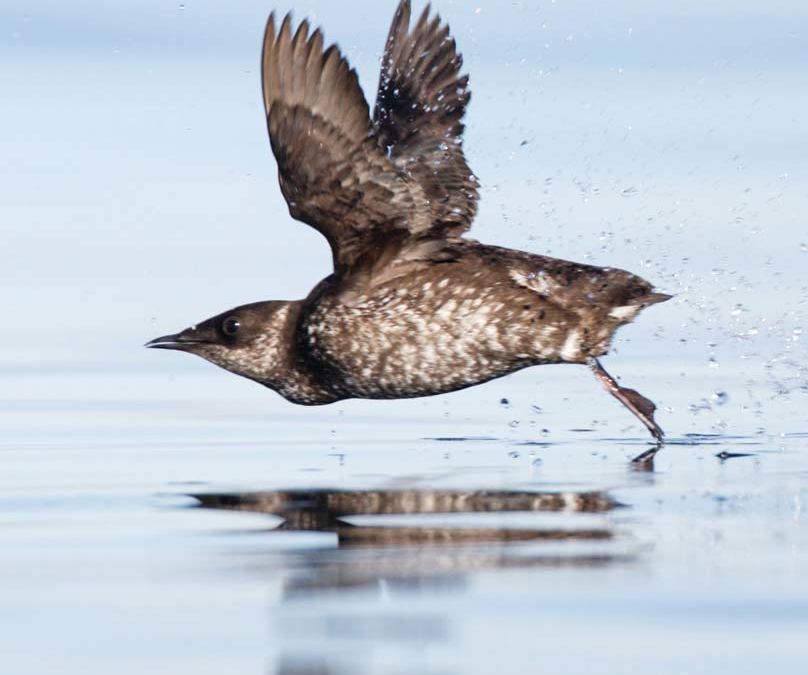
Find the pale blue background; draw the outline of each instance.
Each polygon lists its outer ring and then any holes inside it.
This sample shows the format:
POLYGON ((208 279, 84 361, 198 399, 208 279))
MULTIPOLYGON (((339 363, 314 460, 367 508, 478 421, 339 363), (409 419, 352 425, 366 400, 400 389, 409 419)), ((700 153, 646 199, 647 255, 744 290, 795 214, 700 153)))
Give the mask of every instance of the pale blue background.
MULTIPOLYGON (((273 393, 184 354, 144 350, 141 343, 247 301, 302 297, 330 268, 325 240, 287 215, 265 131, 257 67, 268 2, 44 1, 0 0, 0 310, 0 652, 4 669, 17 675, 92 673, 291 673, 284 658, 345 656, 361 660, 371 674, 484 675, 507 666, 511 672, 626 673, 801 672, 808 654, 806 407, 808 388, 808 143, 808 3, 801 1, 437 2, 464 54, 474 96, 467 117, 466 152, 482 183, 481 210, 472 234, 486 241, 637 271, 677 298, 649 310, 622 332, 607 366, 659 404, 658 419, 674 442, 659 455, 655 474, 634 473, 625 461, 645 447, 646 432, 579 367, 543 367, 445 397, 395 402, 351 401, 316 409, 292 406, 273 393), (325 534, 270 533, 266 517, 188 510, 187 492, 313 487, 406 487, 609 490, 630 507, 591 521, 618 533, 603 549, 628 559, 614 565, 459 572, 435 587, 343 589, 296 599, 286 588, 324 559, 351 568, 354 559, 325 534), (446 633, 419 643, 394 635, 333 637, 321 625, 372 625, 390 615, 438 620, 446 633), (754 454, 723 462, 714 456, 721 451, 754 454), (460 444, 434 440, 459 436, 477 437, 460 444)), ((394 2, 290 2, 276 7, 310 17, 344 48, 371 99, 394 2)), ((422 574, 443 562, 442 552, 425 551, 422 574)), ((395 564, 398 552, 371 550, 383 564, 395 564)))
MULTIPOLYGON (((482 206, 473 234, 484 240, 638 271, 678 298, 649 312, 623 335, 634 339, 624 358, 720 359, 748 352, 765 361, 787 352, 804 361, 805 334, 793 340, 793 330, 803 327, 808 203, 805 131, 808 6, 801 2, 618 2, 609 4, 563 1, 540 3, 441 3, 436 7, 449 18, 470 72, 473 97, 467 120, 467 153, 482 182, 482 206)), ((0 6, 0 74, 6 93, 0 104, 4 141, 2 170, 4 326, 1 361, 4 367, 110 363, 163 368, 205 366, 135 350, 137 344, 240 303, 260 299, 302 297, 328 270, 328 248, 317 234, 289 219, 278 190, 260 103, 258 55, 267 2, 6 2, 0 6)), ((327 39, 340 41, 371 99, 393 2, 306 3, 293 9, 324 25, 327 39)))

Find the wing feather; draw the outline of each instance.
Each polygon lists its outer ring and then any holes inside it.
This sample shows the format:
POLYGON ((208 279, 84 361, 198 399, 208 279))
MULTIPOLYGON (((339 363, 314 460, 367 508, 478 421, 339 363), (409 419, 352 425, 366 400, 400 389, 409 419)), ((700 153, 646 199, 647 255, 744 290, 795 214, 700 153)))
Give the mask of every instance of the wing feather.
POLYGON ((467 78, 458 76, 461 61, 447 27, 426 8, 410 32, 410 1, 402 0, 394 17, 382 66, 382 80, 372 121, 356 75, 335 45, 325 48, 322 32, 303 20, 293 32, 290 13, 276 26, 274 14, 269 17, 264 38, 262 58, 263 96, 272 151, 278 162, 280 185, 291 215, 320 231, 331 245, 336 273, 344 274, 375 255, 390 259, 390 247, 418 247, 422 241, 456 235, 468 228, 476 210, 476 182, 466 164, 461 150, 462 118, 468 97, 467 78))
POLYGON ((434 235, 455 236, 469 229, 476 213, 478 197, 478 184, 465 159, 462 149, 463 118, 470 95, 467 76, 461 76, 462 56, 457 52, 454 40, 438 15, 431 18, 429 5, 424 9, 413 28, 409 29, 411 8, 409 0, 401 0, 392 22, 382 63, 382 71, 373 117, 380 144, 388 150, 393 161, 400 166, 422 187, 429 201, 432 218, 431 229, 434 235))
POLYGON ((262 59, 263 94, 271 145, 279 166, 279 182, 292 216, 312 226, 323 234, 331 245, 336 272, 345 273, 360 259, 366 258, 370 243, 378 240, 380 232, 407 234, 412 227, 427 227, 429 211, 421 188, 389 159, 378 147, 367 104, 360 89, 355 71, 350 68, 335 45, 323 49, 323 36, 319 29, 311 33, 308 21, 302 21, 293 35, 288 13, 277 29, 273 14, 267 22, 262 59))

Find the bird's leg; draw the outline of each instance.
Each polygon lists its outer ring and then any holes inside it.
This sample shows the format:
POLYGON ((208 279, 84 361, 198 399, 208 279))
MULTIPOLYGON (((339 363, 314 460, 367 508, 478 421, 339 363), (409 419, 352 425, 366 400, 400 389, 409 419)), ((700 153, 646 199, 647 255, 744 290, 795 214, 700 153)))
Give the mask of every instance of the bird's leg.
POLYGON ((597 358, 589 359, 588 364, 605 389, 627 407, 648 429, 657 442, 661 445, 664 434, 663 430, 657 425, 654 419, 655 404, 635 390, 629 388, 621 387, 617 382, 603 367, 597 358))
POLYGON ((659 439, 655 445, 632 459, 631 462, 632 468, 637 471, 644 472, 654 472, 654 460, 656 455, 663 446, 663 442, 659 439))

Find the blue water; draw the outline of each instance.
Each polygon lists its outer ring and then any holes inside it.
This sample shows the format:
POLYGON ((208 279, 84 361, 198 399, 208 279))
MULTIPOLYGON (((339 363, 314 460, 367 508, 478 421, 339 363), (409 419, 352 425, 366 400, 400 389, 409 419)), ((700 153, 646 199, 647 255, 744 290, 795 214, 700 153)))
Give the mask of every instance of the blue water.
MULTIPOLYGON (((628 461, 648 443, 639 425, 588 378, 565 378, 563 369, 547 368, 544 396, 535 383, 542 371, 516 376, 437 408, 416 402, 324 408, 309 415, 237 380, 231 394, 226 373, 186 374, 171 381, 160 375, 125 378, 120 373, 99 375, 82 389, 4 406, 1 421, 13 440, 2 443, 2 638, 5 673, 222 671, 289 673, 489 673, 503 663, 517 673, 536 668, 584 674, 596 663, 603 672, 755 672, 772 667, 795 673, 807 649, 804 637, 808 622, 808 536, 803 511, 808 495, 805 433, 678 434, 669 426, 672 443, 657 456, 653 472, 639 470, 628 461), (344 513, 338 527, 283 527, 277 515, 199 507, 192 495, 215 495, 230 505, 256 492, 315 489, 364 493, 399 491, 578 493, 597 491, 621 506, 602 512, 551 511, 381 514, 344 513), (403 527, 433 533, 413 543, 399 534, 403 527), (127 388, 101 405, 91 393, 127 388), (501 532, 528 532, 528 539, 504 540, 501 532), (352 531, 374 528, 366 540, 352 531), (505 391, 511 396, 507 408, 498 402, 505 391), (720 452, 745 453, 723 461, 720 452), (459 528, 466 541, 451 538, 459 528)), ((662 389, 664 376, 648 376, 647 391, 662 389)))

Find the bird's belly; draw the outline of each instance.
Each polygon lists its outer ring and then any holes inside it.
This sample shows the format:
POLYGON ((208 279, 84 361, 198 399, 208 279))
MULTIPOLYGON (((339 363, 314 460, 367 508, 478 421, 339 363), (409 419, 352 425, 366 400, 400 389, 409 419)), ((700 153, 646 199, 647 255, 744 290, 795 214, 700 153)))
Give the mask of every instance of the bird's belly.
POLYGON ((302 328, 302 338, 309 356, 330 379, 330 384, 347 397, 378 398, 398 398, 430 395, 456 390, 508 374, 527 366, 555 361, 556 353, 542 345, 539 335, 544 327, 522 320, 515 320, 503 303, 481 303, 478 297, 458 298, 454 296, 433 298, 395 293, 348 305, 325 303, 314 311, 302 328))
POLYGON ((366 398, 401 398, 431 395, 453 391, 505 375, 533 363, 527 359, 521 360, 511 358, 505 353, 494 354, 453 341, 451 334, 433 335, 436 339, 427 341, 421 334, 402 336, 379 333, 374 335, 356 335, 347 343, 330 344, 326 339, 321 348, 316 350, 318 359, 325 364, 336 388, 346 396, 366 398))

